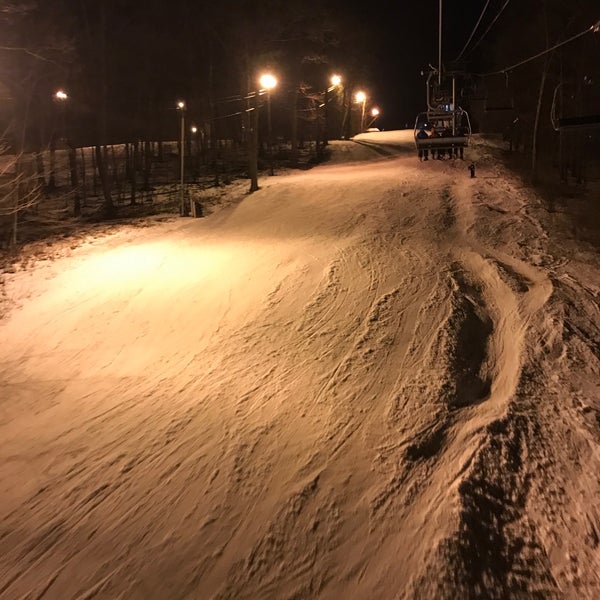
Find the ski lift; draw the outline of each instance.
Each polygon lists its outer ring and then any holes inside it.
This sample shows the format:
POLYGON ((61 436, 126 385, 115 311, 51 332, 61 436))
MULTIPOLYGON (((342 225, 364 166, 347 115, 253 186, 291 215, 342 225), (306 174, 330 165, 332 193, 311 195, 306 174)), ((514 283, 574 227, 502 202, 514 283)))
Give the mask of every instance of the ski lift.
POLYGON ((437 68, 431 65, 426 82, 427 100, 427 110, 417 115, 415 122, 414 134, 415 144, 420 156, 424 154, 426 158, 430 149, 438 151, 438 157, 442 156, 444 151, 448 151, 449 155, 463 157, 464 148, 468 146, 471 133, 471 126, 468 113, 456 105, 456 73, 444 73, 444 81, 451 79, 451 90, 442 86, 443 73, 442 50, 442 0, 440 0, 439 5, 438 64, 437 68))
POLYGON ((416 147, 419 151, 435 149, 455 154, 462 153, 464 148, 468 146, 471 134, 471 127, 468 113, 460 108, 454 109, 448 106, 448 110, 430 110, 418 114, 415 121, 414 136, 416 147))

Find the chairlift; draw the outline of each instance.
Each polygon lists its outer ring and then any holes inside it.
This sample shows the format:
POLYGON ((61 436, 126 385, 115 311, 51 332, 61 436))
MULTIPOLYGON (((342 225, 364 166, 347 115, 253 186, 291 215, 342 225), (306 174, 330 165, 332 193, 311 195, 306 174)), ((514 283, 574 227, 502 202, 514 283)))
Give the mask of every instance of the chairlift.
POLYGON ((415 120, 414 134, 415 144, 420 156, 427 156, 429 149, 438 151, 438 157, 446 151, 452 156, 463 156, 464 148, 468 146, 472 130, 468 113, 456 105, 456 77, 454 73, 446 73, 443 78, 447 81, 450 77, 452 82, 451 91, 442 86, 443 65, 442 58, 442 0, 439 1, 439 47, 437 68, 431 65, 426 82, 427 102, 427 111, 418 114, 415 120))
POLYGON ((471 126, 469 117, 467 112, 460 108, 447 107, 448 109, 429 110, 418 114, 415 120, 414 133, 415 144, 418 151, 434 149, 448 151, 457 155, 460 148, 468 147, 471 134, 471 126), (426 137, 419 132, 425 131, 426 137), (430 136, 435 131, 434 137, 430 136))

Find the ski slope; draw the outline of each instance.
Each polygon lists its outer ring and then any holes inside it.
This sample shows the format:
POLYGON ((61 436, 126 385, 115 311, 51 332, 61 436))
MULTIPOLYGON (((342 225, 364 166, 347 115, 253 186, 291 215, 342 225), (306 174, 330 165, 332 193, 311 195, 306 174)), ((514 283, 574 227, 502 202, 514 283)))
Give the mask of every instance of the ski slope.
POLYGON ((542 201, 500 165, 481 141, 468 150, 467 161, 417 161, 409 132, 381 132, 331 144, 332 161, 309 171, 260 179, 261 189, 204 219, 176 219, 146 227, 123 226, 107 235, 57 243, 45 259, 3 275, 7 313, 0 325, 0 598, 19 598, 472 598, 541 597, 592 598, 600 596, 600 512, 599 275, 597 251, 568 235, 568 227, 545 210, 542 201), (477 162, 477 178, 471 180, 466 164, 477 162))

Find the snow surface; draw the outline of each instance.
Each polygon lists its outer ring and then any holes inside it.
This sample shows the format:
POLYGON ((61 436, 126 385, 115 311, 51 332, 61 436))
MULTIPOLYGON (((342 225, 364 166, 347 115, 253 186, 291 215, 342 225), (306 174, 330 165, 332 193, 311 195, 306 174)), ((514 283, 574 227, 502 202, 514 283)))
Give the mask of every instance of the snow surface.
POLYGON ((105 235, 55 243, 35 261, 4 275, 5 316, 0 324, 0 598, 332 598, 600 598, 600 526, 599 261, 596 247, 573 230, 569 209, 553 210, 497 161, 488 145, 476 140, 463 161, 417 161, 410 132, 381 132, 331 144, 332 162, 309 171, 261 179, 262 188, 204 219, 174 219, 147 227, 122 226, 105 235), (477 162, 477 178, 471 179, 466 165, 477 162))

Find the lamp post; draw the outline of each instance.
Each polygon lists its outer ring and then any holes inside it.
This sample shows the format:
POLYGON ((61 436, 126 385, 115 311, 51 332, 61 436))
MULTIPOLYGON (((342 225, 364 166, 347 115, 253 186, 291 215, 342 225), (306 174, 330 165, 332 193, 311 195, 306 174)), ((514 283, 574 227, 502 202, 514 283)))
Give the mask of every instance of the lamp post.
POLYGON ((362 91, 358 91, 355 96, 356 103, 361 103, 361 112, 360 129, 361 133, 364 129, 364 120, 365 114, 366 98, 366 94, 362 91))
MULTIPOLYGON (((50 141, 50 170, 48 184, 48 188, 51 190, 55 190, 56 186, 56 133, 54 129, 52 133, 50 141)), ((60 106, 60 133, 64 137, 66 137, 66 125, 65 112, 66 102, 68 99, 68 94, 63 89, 59 89, 53 94, 53 98, 60 106)))
POLYGON ((198 129, 196 125, 192 125, 190 130, 192 137, 195 142, 195 149, 196 157, 192 164, 194 165, 194 182, 199 174, 199 169, 200 153, 198 137, 198 129))
POLYGON ((367 127, 367 129, 371 127, 371 126, 378 117, 380 115, 380 111, 379 108, 375 107, 371 110, 371 117, 372 117, 367 127))
POLYGON ((268 131, 268 137, 267 141, 270 170, 270 175, 274 176, 272 150, 272 132, 271 109, 271 90, 277 86, 278 80, 271 74, 266 73, 261 76, 259 81, 262 89, 266 90, 267 96, 267 109, 268 131))
POLYGON ((180 216, 187 216, 187 211, 185 206, 184 183, 184 165, 185 153, 184 149, 185 137, 185 116, 186 104, 182 99, 177 102, 177 110, 179 110, 181 115, 180 122, 180 216))
POLYGON ((59 89, 54 96, 56 100, 59 104, 61 108, 61 131, 62 137, 67 144, 66 118, 66 106, 69 99, 68 93, 61 89, 59 89))
POLYGON ((325 106, 324 125, 324 145, 328 145, 328 122, 329 112, 328 114, 329 93, 341 84, 342 79, 340 75, 335 74, 330 77, 330 83, 331 85, 326 88, 324 102, 325 106))

